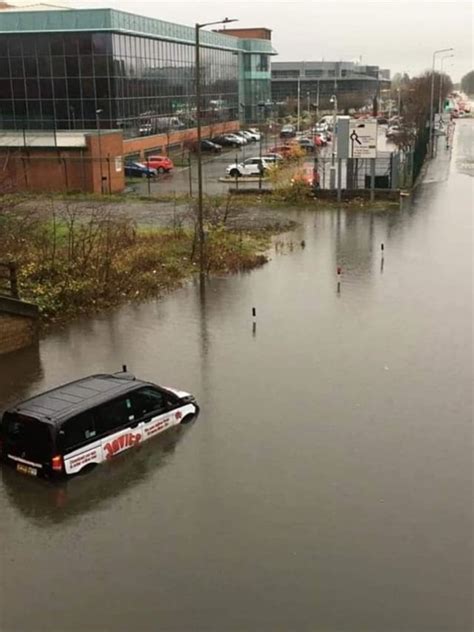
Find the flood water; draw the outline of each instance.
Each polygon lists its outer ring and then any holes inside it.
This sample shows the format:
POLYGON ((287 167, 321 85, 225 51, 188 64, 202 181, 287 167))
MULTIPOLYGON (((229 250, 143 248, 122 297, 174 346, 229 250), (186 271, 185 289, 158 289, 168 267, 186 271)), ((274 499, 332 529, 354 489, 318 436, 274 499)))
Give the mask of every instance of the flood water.
POLYGON ((413 199, 405 199, 401 209, 388 212, 294 212, 300 226, 293 234, 279 237, 285 244, 266 266, 250 273, 211 280, 204 290, 192 284, 160 301, 133 306, 74 323, 44 339, 37 351, 29 350, 0 358, 0 407, 64 381, 95 372, 119 370, 123 362, 140 377, 193 392, 203 409, 195 424, 173 430, 87 475, 58 486, 34 480, 2 467, 0 485, 1 527, 1 629, 6 631, 153 630, 171 631, 466 632, 472 629, 472 489, 471 466, 472 364, 472 208, 474 121, 460 121, 452 160, 442 159, 413 199), (341 291, 337 292, 336 266, 343 267, 341 291), (257 307, 257 328, 252 332, 251 307, 257 307), (386 245, 382 267, 380 243, 386 245))

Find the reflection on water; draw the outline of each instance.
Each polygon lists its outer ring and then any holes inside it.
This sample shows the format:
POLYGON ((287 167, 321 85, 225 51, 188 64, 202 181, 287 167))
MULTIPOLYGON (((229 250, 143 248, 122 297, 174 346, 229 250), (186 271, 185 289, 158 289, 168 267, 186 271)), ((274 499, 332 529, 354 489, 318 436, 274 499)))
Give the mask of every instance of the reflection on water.
POLYGON ((116 457, 111 461, 101 465, 86 474, 55 482, 48 481, 18 474, 12 467, 2 467, 1 478, 8 496, 9 502, 21 512, 25 517, 41 528, 46 528, 51 524, 57 524, 76 519, 82 514, 104 508, 109 502, 116 502, 121 495, 135 487, 135 493, 139 492, 139 486, 144 483, 149 475, 166 466, 177 445, 181 441, 194 423, 171 428, 159 436, 131 450, 126 451, 116 457))
POLYGON ((4 354, 0 354, 0 408, 5 407, 14 402, 25 398, 26 393, 35 388, 36 384, 40 383, 44 376, 43 370, 40 357, 39 345, 35 344, 24 349, 12 353, 4 354))

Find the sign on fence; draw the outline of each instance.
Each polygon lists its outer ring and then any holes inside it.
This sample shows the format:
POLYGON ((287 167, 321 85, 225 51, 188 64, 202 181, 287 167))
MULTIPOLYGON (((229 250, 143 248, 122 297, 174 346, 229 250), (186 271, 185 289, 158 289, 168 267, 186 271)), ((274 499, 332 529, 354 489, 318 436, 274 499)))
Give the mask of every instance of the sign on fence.
POLYGON ((377 121, 371 121, 351 120, 349 126, 349 158, 377 158, 377 121))

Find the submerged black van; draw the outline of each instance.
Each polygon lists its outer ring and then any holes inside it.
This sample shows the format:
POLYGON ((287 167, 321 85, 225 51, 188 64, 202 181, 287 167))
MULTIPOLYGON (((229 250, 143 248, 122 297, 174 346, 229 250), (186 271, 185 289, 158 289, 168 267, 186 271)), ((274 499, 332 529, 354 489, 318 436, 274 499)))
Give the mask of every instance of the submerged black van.
POLYGON ((125 371, 121 373, 93 375, 61 386, 31 398, 5 411, 0 424, 0 458, 24 474, 48 477, 75 474, 111 458, 129 448, 137 445, 174 425, 187 422, 196 416, 199 410, 195 398, 188 393, 137 379, 125 371))

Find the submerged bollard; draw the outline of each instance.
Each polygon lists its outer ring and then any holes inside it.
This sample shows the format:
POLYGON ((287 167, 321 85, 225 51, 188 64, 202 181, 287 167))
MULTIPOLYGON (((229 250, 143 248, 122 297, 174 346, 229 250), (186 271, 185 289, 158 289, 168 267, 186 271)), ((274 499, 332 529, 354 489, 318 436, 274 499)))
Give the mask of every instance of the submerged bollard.
POLYGON ((341 282, 342 268, 338 266, 337 269, 337 292, 340 293, 341 286, 341 282))
POLYGON ((254 307, 252 307, 252 316, 255 321, 256 319, 256 308, 254 307))

